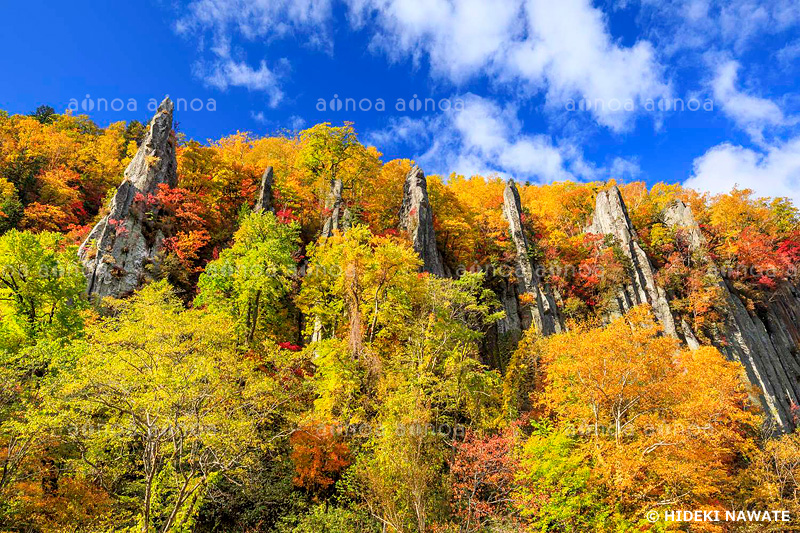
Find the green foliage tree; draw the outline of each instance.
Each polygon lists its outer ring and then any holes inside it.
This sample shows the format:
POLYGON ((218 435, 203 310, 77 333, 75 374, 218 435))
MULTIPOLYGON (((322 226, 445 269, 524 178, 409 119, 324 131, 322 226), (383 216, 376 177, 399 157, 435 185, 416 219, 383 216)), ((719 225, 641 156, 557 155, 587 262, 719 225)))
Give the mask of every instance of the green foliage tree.
POLYGON ((281 223, 272 212, 258 212, 247 215, 234 236, 234 244, 221 252, 219 258, 207 266, 198 283, 199 293, 196 304, 222 308, 233 317, 237 325, 237 336, 243 343, 252 344, 258 339, 269 337, 276 338, 279 334, 279 326, 286 324, 285 305, 281 302, 291 289, 296 267, 294 255, 298 248, 299 226, 295 223, 281 223))
POLYGON ((305 515, 295 527, 291 529, 292 533, 316 533, 320 532, 333 533, 350 533, 354 532, 367 533, 377 533, 381 530, 378 523, 364 513, 341 507, 334 507, 323 504, 312 507, 309 513, 305 515))
POLYGON ((234 477, 248 468, 270 447, 270 440, 260 433, 262 428, 274 426, 283 414, 278 409, 296 400, 291 378, 278 370, 271 375, 259 370, 254 362, 242 357, 231 334, 235 326, 225 314, 194 310, 185 311, 165 281, 145 287, 132 299, 113 303, 114 314, 88 328, 86 341, 77 343, 61 364, 62 371, 53 384, 49 415, 71 434, 75 446, 80 450, 81 459, 74 462, 90 477, 99 480, 132 505, 128 509, 135 518, 126 523, 143 531, 174 531, 189 527, 204 499, 210 497, 217 483, 234 477))
POLYGON ((521 453, 521 463, 516 475, 517 491, 514 498, 522 518, 527 521, 531 531, 554 531, 578 533, 584 531, 599 531, 610 530, 612 510, 605 505, 601 487, 593 477, 591 454, 581 451, 574 439, 565 432, 555 431, 544 423, 525 443, 521 453))
POLYGON ((49 124, 54 120, 55 116, 55 112, 54 108, 48 105, 41 105, 30 115, 38 121, 43 124, 49 124))
POLYGON ((365 147, 359 142, 352 123, 345 122, 343 126, 335 127, 327 123, 322 123, 300 132, 298 161, 309 177, 305 180, 315 191, 322 208, 323 218, 332 210, 349 206, 352 214, 357 214, 363 195, 372 193, 370 185, 379 174, 381 165, 377 151, 365 147), (339 200, 331 196, 334 190, 338 190, 342 197, 340 206, 339 200))
POLYGON ((23 206, 18 197, 16 189, 12 183, 4 178, 0 178, 0 235, 11 229, 15 228, 22 218, 23 210, 23 206))
POLYGON ((11 230, 0 237, 0 331, 4 332, 2 344, 8 348, 18 343, 20 339, 34 340, 41 337, 52 338, 67 336, 81 326, 81 311, 85 306, 85 278, 77 256, 76 247, 69 245, 63 235, 47 232, 36 234, 11 230))
POLYGON ((352 158, 363 147, 358 143, 357 136, 350 122, 340 127, 333 127, 328 123, 322 123, 301 132, 300 136, 303 147, 300 154, 301 163, 314 175, 329 180, 343 179, 339 171, 343 164, 352 158))
MULTIPOLYGON (((52 371, 52 363, 66 342, 82 334, 85 281, 74 246, 69 246, 63 235, 51 233, 34 234, 12 230, 0 236, 0 383, 0 501, 7 502, 5 496, 19 478, 33 475, 37 470, 33 457, 41 455, 48 447, 43 426, 45 422, 37 416, 41 401, 40 385, 52 371)), ((0 524, 14 515, 13 508, 0 504, 0 524)))

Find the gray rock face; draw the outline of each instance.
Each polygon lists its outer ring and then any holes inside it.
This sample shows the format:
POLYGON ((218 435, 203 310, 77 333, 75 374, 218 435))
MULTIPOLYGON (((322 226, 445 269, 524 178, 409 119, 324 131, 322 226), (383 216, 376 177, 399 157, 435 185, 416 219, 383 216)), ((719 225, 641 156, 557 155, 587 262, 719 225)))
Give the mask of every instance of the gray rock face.
POLYGON ((531 320, 530 314, 526 314, 519 305, 518 284, 511 283, 510 280, 504 280, 499 289, 495 291, 499 300, 505 311, 505 317, 497 321, 496 325, 498 337, 514 337, 514 341, 519 340, 522 331, 530 326, 531 320))
MULTIPOLYGON (((331 211, 324 221, 321 238, 327 238, 333 235, 334 230, 341 230, 341 221, 343 213, 343 202, 342 198, 343 182, 339 179, 333 179, 330 184, 330 188, 326 202, 326 210, 331 211)), ((344 209, 345 213, 348 210, 344 209)))
POLYGON ((399 228, 407 233, 412 242, 414 250, 418 253, 423 261, 423 271, 442 277, 446 275, 441 257, 436 246, 436 241, 433 223, 433 215, 428 196, 426 178, 422 170, 415 165, 407 175, 404 187, 403 200, 399 215, 399 228))
POLYGON ((254 211, 259 212, 270 212, 274 211, 273 200, 273 182, 274 184, 273 170, 273 166, 268 166, 262 176, 260 188, 259 197, 254 207, 254 211))
MULTIPOLYGON (((793 406, 800 405, 800 363, 797 347, 800 343, 800 291, 788 282, 783 283, 771 297, 766 311, 762 317, 749 312, 734 288, 713 265, 710 274, 715 276, 726 303, 724 314, 725 342, 715 342, 716 347, 729 359, 741 363, 751 384, 760 389, 759 400, 765 412, 778 431, 787 432, 795 427, 793 406)), ((706 242, 690 208, 679 200, 663 211, 663 220, 670 226, 685 231, 689 239, 690 251, 702 253, 706 242)))
POLYGON ((549 335, 563 331, 563 326, 553 294, 549 287, 543 284, 530 258, 527 240, 522 229, 521 216, 522 212, 519 192, 513 180, 509 180, 504 191, 504 202, 503 207, 504 215, 509 225, 509 231, 516 248, 517 256, 519 293, 530 293, 534 295, 536 304, 531 310, 532 319, 538 331, 544 335, 549 335))
POLYGON ((158 209, 148 205, 147 196, 157 193, 159 185, 164 184, 174 188, 177 184, 177 165, 175 153, 175 139, 172 128, 173 120, 173 104, 167 97, 160 105, 149 125, 144 139, 139 149, 125 171, 123 181, 109 205, 109 212, 94 228, 79 249, 79 256, 84 266, 88 281, 87 293, 91 295, 120 297, 133 291, 157 270, 158 258, 164 236, 158 222, 158 209))
POLYGON ((665 333, 673 337, 678 337, 674 319, 669 307, 665 292, 656 284, 653 266, 638 242, 638 238, 630 220, 628 213, 620 192, 616 186, 612 186, 609 190, 600 192, 596 199, 596 206, 592 224, 586 228, 586 232, 613 236, 630 262, 629 281, 620 291, 617 298, 617 312, 622 313, 637 305, 645 303, 650 304, 665 333))
POLYGON ((669 206, 663 211, 662 216, 664 222, 667 226, 684 231, 688 238, 690 249, 693 251, 697 251, 707 243, 694 217, 690 207, 682 201, 679 200, 669 206))

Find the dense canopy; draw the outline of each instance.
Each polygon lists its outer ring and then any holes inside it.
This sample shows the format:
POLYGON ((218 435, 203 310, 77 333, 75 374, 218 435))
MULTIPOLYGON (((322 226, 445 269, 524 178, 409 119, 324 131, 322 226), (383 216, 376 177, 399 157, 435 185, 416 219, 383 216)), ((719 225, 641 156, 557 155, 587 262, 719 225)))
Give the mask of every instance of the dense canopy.
MULTIPOLYGON (((697 347, 666 335, 647 304, 613 313, 631 262, 615 240, 588 231, 598 193, 611 183, 519 184, 523 230, 531 260, 557 300, 566 331, 544 337, 536 327, 505 331, 509 309, 503 297, 519 277, 518 252, 503 213, 505 176, 426 176, 437 246, 448 277, 421 272, 422 261, 398 223, 410 160, 383 161, 380 152, 359 142, 353 125, 319 124, 296 135, 261 137, 240 133, 204 144, 177 136, 177 187, 161 184, 155 194, 135 200, 157 209, 165 236, 158 275, 127 298, 90 299, 76 249, 102 217, 146 131, 137 121, 100 128, 84 116, 0 114, 0 526, 9 531, 648 531, 647 511, 669 509, 786 509, 800 517, 800 445, 796 433, 768 439, 759 402, 739 363, 724 358, 727 307, 717 268, 754 316, 762 316, 776 292, 796 282, 800 253, 800 214, 787 199, 758 198, 745 189, 713 197, 673 184, 618 183, 638 241, 655 270, 677 324, 686 324, 697 347), (698 248, 687 231, 669 224, 662 213, 679 200, 691 208, 703 237, 698 248), (331 183, 341 181, 341 205, 348 223, 320 238, 332 210, 331 183), (274 168, 272 210, 253 210, 265 168, 274 168)), ((526 292, 517 298, 522 310, 537 305, 526 292)))

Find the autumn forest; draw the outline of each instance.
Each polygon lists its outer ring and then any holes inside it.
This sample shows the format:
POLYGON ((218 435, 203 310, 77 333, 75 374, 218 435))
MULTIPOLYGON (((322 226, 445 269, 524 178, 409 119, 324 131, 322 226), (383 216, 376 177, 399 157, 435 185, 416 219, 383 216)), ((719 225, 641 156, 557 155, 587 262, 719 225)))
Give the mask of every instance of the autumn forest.
POLYGON ((376 148, 361 143, 353 123, 326 124, 264 137, 244 132, 200 143, 181 134, 171 102, 165 99, 149 123, 118 122, 101 129, 87 117, 41 107, 29 115, 0 115, 0 532, 244 532, 789 531, 800 518, 800 354, 800 211, 786 198, 761 198, 745 188, 714 196, 676 185, 623 181, 531 184, 498 176, 429 175, 409 159, 386 160, 376 148), (663 519, 667 510, 788 510, 792 521, 680 522, 663 519))

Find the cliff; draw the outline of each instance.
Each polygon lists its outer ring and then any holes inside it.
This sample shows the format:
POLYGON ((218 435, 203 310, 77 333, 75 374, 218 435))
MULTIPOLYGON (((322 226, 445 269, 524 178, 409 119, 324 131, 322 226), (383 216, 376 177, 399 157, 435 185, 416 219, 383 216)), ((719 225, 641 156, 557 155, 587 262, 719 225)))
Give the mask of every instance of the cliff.
MULTIPOLYGON (((749 312, 731 282, 724 277, 713 265, 710 274, 714 276, 726 302, 724 330, 724 339, 715 339, 714 343, 727 358, 741 363, 745 370, 748 380, 760 391, 759 398, 765 412, 779 431, 787 432, 796 426, 794 409, 800 403, 800 360, 797 348, 800 336, 797 324, 800 317, 800 293, 797 287, 788 282, 782 282, 777 291, 771 295, 766 307, 760 314, 749 312)), ((690 208, 680 200, 663 211, 663 219, 667 225, 685 232, 688 237, 690 248, 693 252, 704 254, 706 242, 690 208)))

